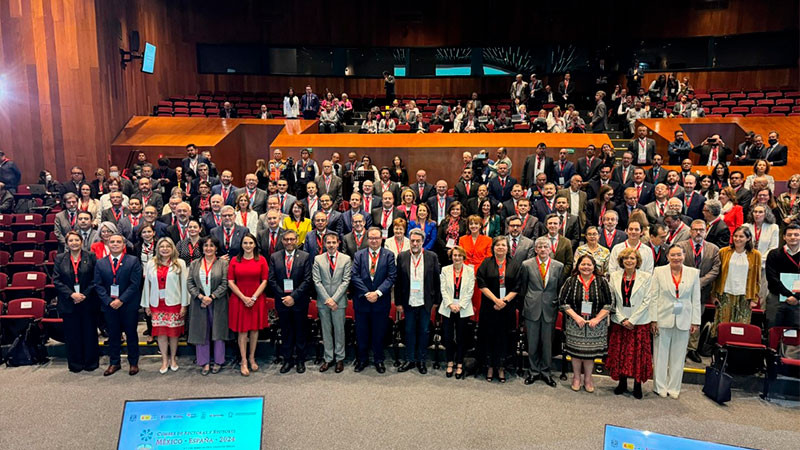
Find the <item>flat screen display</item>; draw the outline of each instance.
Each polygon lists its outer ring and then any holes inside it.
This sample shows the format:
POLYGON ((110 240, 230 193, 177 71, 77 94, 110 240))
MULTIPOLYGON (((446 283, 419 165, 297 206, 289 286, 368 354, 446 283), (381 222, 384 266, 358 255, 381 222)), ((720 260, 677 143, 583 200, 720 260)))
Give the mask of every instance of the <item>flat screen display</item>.
POLYGON ((118 450, 154 450, 165 449, 176 450, 189 449, 193 450, 216 449, 239 450, 261 449, 264 397, 226 397, 220 398, 126 401, 124 408, 118 443, 118 450))
POLYGON ((156 46, 150 43, 145 43, 145 49, 143 54, 142 65, 142 72, 153 74, 154 70, 154 66, 156 53, 156 46))
POLYGON ((656 450, 672 450, 676 449, 689 450, 718 450, 745 449, 745 447, 741 447, 662 434, 652 432, 621 427, 610 425, 605 426, 604 450, 637 450, 641 449, 656 450))

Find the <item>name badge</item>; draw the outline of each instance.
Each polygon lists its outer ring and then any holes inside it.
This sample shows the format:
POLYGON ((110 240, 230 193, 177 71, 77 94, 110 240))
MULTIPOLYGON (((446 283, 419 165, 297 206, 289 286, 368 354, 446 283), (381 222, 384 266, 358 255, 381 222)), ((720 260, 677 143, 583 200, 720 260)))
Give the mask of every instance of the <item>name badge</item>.
POLYGON ((305 179, 306 177, 306 173, 305 171, 301 171, 300 176, 300 178, 305 179))
POLYGON ((499 298, 502 299, 506 296, 506 287, 500 287, 499 290, 499 298))
POLYGON ((581 304, 581 314, 584 315, 591 315, 592 311, 592 302, 582 301, 581 304))
POLYGON ((285 279, 283 283, 284 289, 284 293, 290 293, 294 290, 293 285, 293 280, 291 279, 285 279))
POLYGON ((563 176, 558 178, 559 182, 558 180, 559 185, 563 185, 565 184, 565 180, 563 176))
POLYGON ((73 290, 74 288, 74 292, 80 294, 81 292, 80 284, 75 284, 73 290))
POLYGON ((673 305, 673 314, 675 315, 680 315, 683 309, 683 304, 679 302, 674 302, 673 305))
POLYGON ((410 286, 411 292, 416 293, 422 290, 422 284, 420 280, 412 280, 410 284, 410 286))
POLYGON ((455 240, 451 238, 449 238, 446 243, 446 247, 449 248, 453 248, 455 245, 455 240))
POLYGON ((159 289, 158 291, 158 295, 159 299, 163 300, 166 299, 166 289, 159 289))
POLYGON ((110 296, 114 298, 118 298, 119 296, 119 285, 111 285, 110 288, 110 296))
POLYGON ((382 238, 384 239, 388 238, 388 229, 382 229, 381 232, 382 238))
POLYGON ((629 319, 631 317, 632 311, 632 307, 623 307, 622 309, 622 313, 624 317, 629 319))

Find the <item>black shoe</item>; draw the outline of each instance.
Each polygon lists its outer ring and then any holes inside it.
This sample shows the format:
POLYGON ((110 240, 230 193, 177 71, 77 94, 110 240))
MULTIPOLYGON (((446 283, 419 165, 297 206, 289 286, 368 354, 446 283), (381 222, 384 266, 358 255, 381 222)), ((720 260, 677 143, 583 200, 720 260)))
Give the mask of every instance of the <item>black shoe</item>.
POLYGON ((74 373, 78 373, 84 370, 84 368, 82 367, 72 366, 74 367, 68 367, 69 371, 74 373))
POLYGON ((699 354, 695 350, 691 350, 687 353, 687 357, 692 361, 696 363, 702 363, 702 360, 699 354))
POLYGON ((362 372, 365 368, 366 367, 366 363, 358 361, 357 361, 354 366, 354 372, 358 373, 362 372))
POLYGON ((642 399, 643 396, 641 383, 634 383, 633 396, 637 399, 642 399))
POLYGON ((418 370, 420 374, 427 374, 427 367, 425 362, 421 362, 417 364, 418 370))
POLYGON ((524 382, 525 385, 529 385, 533 384, 537 380, 538 376, 534 377, 534 376, 529 374, 525 379, 524 382))
POLYGON ((416 366, 416 363, 409 361, 408 361, 404 363, 399 367, 398 368, 398 372, 402 373, 412 369, 416 366))
POLYGON ((459 379, 464 379, 464 370, 462 365, 461 372, 458 372, 458 368, 456 368, 455 378, 461 380, 459 379))
POLYGON ((452 366, 450 366, 446 368, 446 376, 447 378, 451 378, 452 377, 454 372, 454 367, 452 366))
POLYGON ((296 369, 297 373, 301 374, 305 372, 306 370, 305 363, 301 361, 296 365, 296 369))
POLYGON ((382 362, 377 362, 379 363, 375 363, 375 368, 377 372, 377 373, 381 374, 385 373, 386 369, 384 363, 382 362))
POLYGON ((546 376, 541 376, 540 379, 542 379, 548 386, 552 387, 556 387, 557 385, 556 381, 550 376, 544 377, 546 376))
POLYGON ((295 365, 291 362, 284 362, 281 367, 279 372, 282 374, 288 373, 294 366, 295 365))

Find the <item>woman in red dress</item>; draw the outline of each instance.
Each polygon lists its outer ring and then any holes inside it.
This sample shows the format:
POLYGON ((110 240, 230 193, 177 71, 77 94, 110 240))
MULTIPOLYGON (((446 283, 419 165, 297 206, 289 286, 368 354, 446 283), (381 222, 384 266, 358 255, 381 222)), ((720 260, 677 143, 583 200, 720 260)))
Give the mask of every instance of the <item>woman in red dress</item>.
MULTIPOLYGON (((460 237, 458 241, 458 245, 463 248, 466 253, 464 264, 472 268, 476 272, 485 259, 492 256, 492 245, 493 239, 488 236, 481 233, 483 229, 483 219, 477 215, 470 215, 467 219, 467 224, 468 234, 460 237)), ((481 291, 477 286, 477 280, 473 292, 473 305, 479 305, 481 301, 481 291)))
POLYGON ((265 299, 263 294, 268 282, 268 265, 266 259, 259 255, 255 236, 248 233, 243 237, 239 255, 231 259, 228 271, 228 284, 232 294, 229 298, 229 328, 236 333, 241 359, 241 374, 249 377, 250 370, 257 371, 258 367, 255 361, 255 354, 259 330, 269 326, 268 312, 265 299), (247 347, 248 337, 250 342, 249 351, 247 347))
POLYGON ((145 308, 145 313, 152 318, 152 335, 157 337, 158 346, 162 357, 162 365, 159 371, 163 375, 169 370, 175 371, 179 369, 177 358, 178 339, 184 332, 184 320, 189 302, 187 283, 188 271, 183 260, 179 258, 177 249, 171 238, 166 237, 158 240, 156 244, 157 256, 148 262, 144 270, 144 285, 142 291, 141 306, 145 308))

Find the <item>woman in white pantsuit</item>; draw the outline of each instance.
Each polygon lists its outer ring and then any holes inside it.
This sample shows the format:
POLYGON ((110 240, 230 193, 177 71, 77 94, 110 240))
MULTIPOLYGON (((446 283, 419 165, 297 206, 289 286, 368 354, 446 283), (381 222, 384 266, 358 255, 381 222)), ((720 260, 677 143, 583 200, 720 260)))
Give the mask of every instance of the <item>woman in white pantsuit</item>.
POLYGON ((701 322, 701 303, 699 273, 697 269, 683 265, 684 253, 682 247, 674 246, 668 252, 669 265, 655 268, 651 281, 649 297, 654 304, 650 309, 652 330, 655 336, 654 349, 654 378, 655 392, 662 397, 679 398, 688 341, 691 333, 695 332, 701 322))

